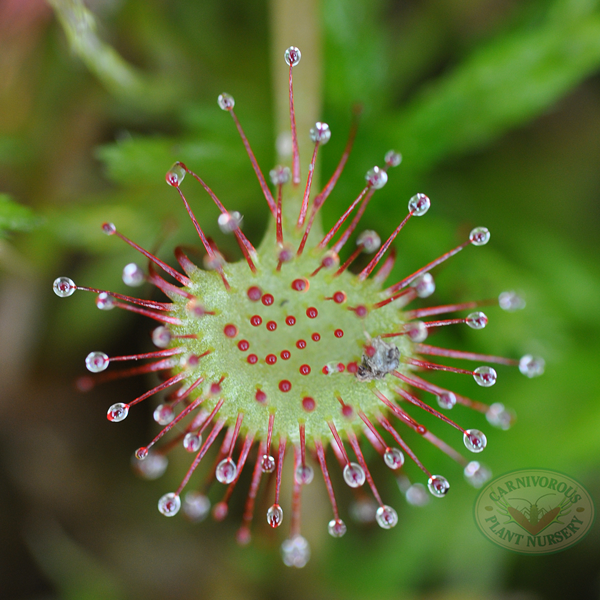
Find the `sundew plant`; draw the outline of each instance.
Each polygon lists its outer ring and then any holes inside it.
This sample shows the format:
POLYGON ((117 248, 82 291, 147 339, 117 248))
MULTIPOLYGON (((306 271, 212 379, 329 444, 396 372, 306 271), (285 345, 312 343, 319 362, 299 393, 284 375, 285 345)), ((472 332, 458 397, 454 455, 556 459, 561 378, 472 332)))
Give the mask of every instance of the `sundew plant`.
POLYGON ((593 492, 598 416, 594 383, 597 330, 597 147, 600 125, 595 74, 600 63, 600 18, 595 0, 508 3, 367 2, 328 0, 303 5, 283 0, 262 3, 130 0, 114 3, 53 0, 13 21, 0 7, 0 39, 12 40, 0 63, 10 68, 2 79, 0 258, 4 270, 0 292, 1 357, 7 488, 19 500, 6 523, 7 569, 32 574, 15 585, 13 596, 51 595, 58 588, 73 597, 238 597, 391 598, 540 591, 540 598, 567 597, 557 564, 568 566, 583 598, 596 553, 592 536, 557 559, 539 558, 546 576, 538 581, 534 566, 497 548, 479 533, 471 515, 479 487, 492 476, 527 467, 552 468, 577 478, 593 492))
MULTIPOLYGON (((457 430, 469 452, 482 453, 488 440, 483 432, 473 428, 465 429, 437 409, 448 411, 458 403, 484 413, 490 424, 508 430, 513 417, 501 402, 489 406, 422 379, 423 371, 444 371, 471 376, 476 384, 487 389, 496 383, 497 373, 490 365, 479 366, 472 370, 429 361, 430 356, 516 366, 527 378, 543 374, 544 359, 527 354, 518 360, 429 345, 429 331, 443 326, 464 325, 480 331, 489 320, 479 307, 497 303, 507 311, 522 309, 525 302, 513 291, 502 292, 497 299, 408 308, 415 300, 432 297, 436 286, 431 271, 468 246, 486 246, 491 236, 486 226, 472 228, 467 240, 391 285, 386 283, 395 265, 393 241, 411 218, 427 214, 431 200, 421 192, 408 199, 408 213, 384 243, 373 229, 354 235, 375 192, 386 186, 389 168, 400 166, 402 156, 393 150, 386 152, 383 165, 367 170, 364 187, 324 236, 317 215, 344 171, 356 134, 353 127, 339 164, 319 194, 311 193, 318 152, 332 137, 328 124, 318 121, 308 132, 314 148, 303 184, 294 105, 293 71, 301 62, 301 49, 291 45, 283 55, 289 68, 290 166, 277 166, 269 172, 274 191, 269 188, 234 109, 234 98, 225 92, 218 97, 218 106, 232 116, 273 219, 258 250, 241 231, 242 214, 228 210, 204 180, 179 160, 166 174, 166 182, 177 190, 203 247, 205 270, 198 267, 180 246, 174 252, 184 275, 132 241, 109 222, 102 224, 103 233, 120 238, 148 260, 148 273, 133 262, 123 268, 123 283, 136 288, 147 280, 171 300, 165 303, 77 285, 68 277, 56 278, 53 288, 58 297, 69 297, 77 290, 94 292, 99 310, 122 308, 162 323, 151 333, 156 352, 112 357, 101 351, 90 352, 85 361, 88 371, 107 375, 79 380, 84 390, 101 381, 153 372, 166 373, 163 382, 128 403, 115 403, 107 410, 108 421, 123 422, 132 407, 165 390, 169 393, 154 411, 154 420, 164 428, 135 454, 141 472, 157 477, 166 467, 166 454, 178 446, 194 457, 178 488, 160 497, 157 509, 168 518, 180 512, 183 491, 213 445, 220 446, 206 482, 184 496, 184 511, 192 520, 203 520, 211 505, 207 495, 213 479, 228 487, 212 511, 216 520, 227 517, 229 500, 250 454, 255 464, 237 540, 243 545, 249 543, 257 493, 264 474, 276 474, 273 503, 266 512, 266 522, 275 529, 285 521, 280 496, 286 451, 295 469, 289 534, 281 546, 284 564, 303 568, 311 555, 308 542, 301 534, 301 489, 314 480, 313 462, 321 469, 333 512, 327 528, 333 537, 342 537, 348 528, 341 518, 325 454, 330 446, 350 489, 368 485, 373 496, 375 520, 383 530, 397 526, 397 511, 383 501, 361 450, 368 442, 392 471, 401 471, 407 456, 423 471, 430 494, 443 499, 451 487, 445 476, 433 474, 404 439, 393 419, 442 450, 463 467, 465 478, 479 488, 491 474, 480 461, 469 461, 411 416, 410 405, 426 411, 457 430), (244 259, 228 263, 214 241, 207 237, 182 190, 186 174, 196 180, 219 209, 218 224, 223 233, 235 235, 244 259), (107 370, 111 362, 150 360, 146 365, 118 371, 107 370), (350 270, 362 253, 373 256, 361 269, 350 270), (422 394, 435 399, 438 407, 421 399, 422 394), (356 249, 342 256, 351 239, 356 249), (157 268, 174 280, 176 285, 159 274, 157 268)), ((403 474, 408 502, 422 504, 422 484, 413 485, 403 474)))

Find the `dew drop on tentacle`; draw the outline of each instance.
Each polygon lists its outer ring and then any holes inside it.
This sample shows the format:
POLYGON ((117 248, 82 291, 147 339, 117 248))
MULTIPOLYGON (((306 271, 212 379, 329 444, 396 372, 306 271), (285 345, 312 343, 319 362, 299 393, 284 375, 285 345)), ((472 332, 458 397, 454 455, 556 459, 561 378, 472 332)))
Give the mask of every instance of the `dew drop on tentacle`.
POLYGON ((408 503, 414 506, 422 506, 426 505, 429 501, 429 496, 427 493, 424 484, 416 483, 410 486, 409 486, 405 493, 405 496, 408 503))
POLYGON ((524 375, 530 378, 536 377, 542 375, 545 369, 545 362, 543 358, 539 357, 535 357, 529 354, 522 357, 519 362, 519 371, 524 375))
POLYGON ((282 542, 281 553, 284 564, 291 567, 302 568, 306 565, 310 558, 310 548, 306 539, 300 535, 295 535, 295 536, 282 542))
POLYGON ((390 529, 396 526, 398 522, 398 516, 395 510, 391 507, 387 505, 382 505, 377 509, 376 514, 376 519, 377 523, 381 528, 386 529, 390 529))
POLYGON ((153 413, 153 417, 154 421, 160 425, 165 426, 172 422, 175 416, 173 409, 170 405, 166 404, 161 404, 156 407, 153 413))
POLYGON ((137 452, 133 455, 131 464, 134 471, 137 475, 147 480, 154 480, 160 478, 164 473, 168 465, 168 459, 162 454, 155 452, 149 451, 145 459, 138 459, 137 452))
POLYGON ((505 291, 500 294, 498 298, 499 306, 504 310, 508 312, 512 312, 524 309, 526 305, 525 301, 520 295, 513 291, 505 291))
POLYGON ((475 227, 470 233, 469 238, 472 244, 476 246, 481 246, 487 244, 490 238, 490 234, 489 230, 485 227, 475 227))
POLYGON ((268 509, 266 517, 267 518, 267 522, 271 527, 275 528, 280 526, 282 522, 283 518, 283 510, 278 504, 274 504, 268 509))
POLYGON ((396 470, 400 468, 404 463, 404 455, 399 449, 395 448, 387 448, 385 451, 383 456, 385 464, 391 469, 396 470))
POLYGON ((98 309, 108 311, 106 310, 111 310, 116 306, 116 302, 107 292, 102 292, 97 295, 96 301, 96 305, 98 309))
POLYGON ((407 324, 404 329, 405 332, 411 340, 412 342, 419 343, 425 341, 428 336, 428 329, 424 322, 418 321, 414 321, 407 324))
POLYGON ((222 110, 226 111, 230 111, 234 108, 235 104, 235 100, 230 94, 226 93, 221 93, 218 97, 217 101, 218 105, 222 110))
POLYGON ((515 414, 509 410, 501 403, 493 403, 488 409, 486 413, 486 418, 491 425, 503 430, 507 430, 511 427, 515 420, 515 414))
POLYGON ((447 410, 451 409, 455 406, 457 401, 456 396, 453 392, 449 391, 444 391, 437 395, 437 399, 438 405, 442 408, 447 410))
POLYGON ((463 438, 464 443, 467 449, 474 453, 478 453, 484 450, 487 444, 487 439, 485 435, 480 430, 470 429, 465 431, 463 438))
POLYGON ((372 188, 376 190, 380 189, 384 187, 388 180, 388 176, 386 172, 382 169, 377 166, 375 166, 366 173, 365 178, 367 182, 372 188))
POLYGON ((166 174, 165 179, 168 184, 174 187, 179 187, 179 186, 185 178, 186 172, 179 162, 175 162, 166 174))
POLYGON ((484 329, 488 322, 488 318, 482 311, 478 311, 469 314, 466 318, 466 324, 471 328, 477 330, 484 329))
POLYGON ((206 518, 210 511, 211 504, 209 499, 203 494, 197 491, 191 491, 185 494, 183 505, 183 513, 187 519, 193 522, 200 522, 206 518))
POLYGON ((353 488, 357 488, 361 486, 365 483, 366 477, 365 473, 362 467, 358 464, 354 462, 351 462, 345 466, 343 470, 343 477, 347 485, 353 488))
POLYGON ((122 421, 127 417, 129 410, 129 405, 122 403, 115 403, 108 409, 107 413, 107 417, 109 421, 114 422, 118 422, 122 421))
POLYGON ((165 516, 170 517, 175 516, 179 512, 181 505, 181 500, 179 496, 174 493, 167 493, 160 498, 158 502, 158 507, 159 511, 165 516))
POLYGON ((474 370, 473 376, 477 384, 483 387, 489 387, 493 386, 496 382, 497 378, 497 373, 493 368, 486 366, 482 366, 474 370))
POLYGON ((240 228, 242 223, 243 217, 238 211, 230 211, 232 212, 221 213, 217 220, 218 225, 220 229, 223 233, 228 234, 233 232, 240 228))
POLYGON ((467 482, 475 488, 480 488, 491 478, 492 474, 489 468, 477 461, 472 461, 468 463, 464 469, 464 475, 467 482))
POLYGON ((279 165, 270 170, 269 174, 272 184, 276 186, 285 184, 289 182, 291 178, 291 170, 287 167, 281 166, 279 165))
POLYGON ((343 521, 339 519, 333 519, 329 521, 328 526, 328 531, 331 536, 335 538, 339 538, 343 536, 347 531, 347 527, 343 521))
POLYGON ((96 351, 88 354, 85 360, 86 367, 90 372, 94 373, 98 373, 104 371, 108 366, 110 361, 108 356, 102 352, 96 351))
POLYGON ((171 334, 169 330, 166 326, 159 326, 153 330, 151 335, 152 341, 155 346, 159 348, 167 348, 172 338, 171 334))
POLYGON ((433 277, 430 273, 426 273, 421 276, 416 278, 411 284, 419 298, 426 298, 432 295, 435 291, 435 282, 433 277))
POLYGON ((435 497, 441 498, 445 496, 449 490, 450 486, 447 480, 443 476, 437 475, 432 475, 428 480, 427 486, 431 494, 435 497))
POLYGON ((390 167, 396 167, 401 163, 402 159, 402 155, 394 150, 389 150, 386 154, 384 158, 386 165, 390 167))
POLYGON ((115 234, 116 232, 116 227, 114 223, 106 222, 101 225, 102 230, 105 234, 110 236, 115 234))
POLYGON ((331 132, 328 124, 321 122, 317 122, 314 127, 310 129, 309 135, 312 142, 321 144, 322 145, 326 144, 331 138, 331 132))
POLYGON ((379 249, 381 245, 381 239, 379 235, 375 231, 371 230, 365 230, 357 236, 356 243, 357 246, 362 246, 364 252, 368 254, 372 253, 379 249))
POLYGON ((295 471, 295 478, 296 482, 302 485, 307 485, 311 483, 314 476, 314 472, 313 468, 309 465, 304 465, 300 464, 295 471))
POLYGON ((53 290, 55 294, 59 297, 63 298, 71 296, 77 289, 75 283, 70 278, 66 277, 60 277, 55 279, 53 283, 53 290))
POLYGON ((225 484, 229 484, 233 482, 237 475, 237 467, 235 463, 231 457, 228 457, 219 462, 216 468, 215 475, 217 480, 221 483, 225 484))
POLYGON ((291 46, 285 50, 284 57, 286 64, 290 66, 294 67, 298 65, 301 59, 301 51, 296 46, 291 46))
POLYGON ((408 210, 415 216, 422 216, 426 214, 430 207, 430 200, 425 194, 419 193, 410 198, 408 205, 408 210))
POLYGON ((149 451, 147 447, 141 447, 136 450, 134 454, 136 458, 137 459, 141 461, 146 459, 149 455, 149 451))
POLYGON ((184 436, 182 444, 185 450, 191 453, 197 452, 200 448, 202 443, 202 436, 195 432, 189 432, 184 436))
POLYGON ((261 469, 263 473, 271 473, 275 470, 276 462, 274 457, 266 454, 261 457, 261 469))
POLYGON ((135 263, 129 263, 123 268, 122 277, 123 282, 127 285, 131 287, 139 287, 144 283, 145 277, 143 270, 135 263))

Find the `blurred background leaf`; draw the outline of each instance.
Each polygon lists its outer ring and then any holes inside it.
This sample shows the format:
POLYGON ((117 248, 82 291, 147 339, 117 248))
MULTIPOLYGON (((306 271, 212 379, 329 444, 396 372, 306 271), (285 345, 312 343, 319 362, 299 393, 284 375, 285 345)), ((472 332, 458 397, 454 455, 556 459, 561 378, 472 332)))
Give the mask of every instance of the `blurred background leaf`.
MULTIPOLYGON (((131 476, 125 457, 154 434, 149 411, 115 429, 105 419, 106 406, 145 391, 147 381, 131 381, 79 395, 70 384, 82 372, 83 358, 93 348, 124 353, 149 348, 148 325, 120 311, 101 313, 84 294, 63 302, 49 292, 52 279, 66 272, 78 283, 123 292, 120 269, 137 256, 100 232, 101 222, 114 221, 125 234, 168 259, 176 243, 195 243, 194 233, 163 175, 175 159, 190 163, 231 209, 243 212, 247 236, 258 242, 268 214, 235 127, 215 103, 219 92, 230 92, 263 171, 274 165, 276 132, 270 56, 283 54, 272 40, 299 24, 277 22, 281 1, 101 0, 51 0, 56 12, 41 0, 0 3, 0 229, 11 229, 10 240, 1 240, 0 321, 0 432, 2 436, 0 532, 4 541, 0 563, 0 589, 6 598, 320 598, 599 598, 600 537, 597 528, 580 544, 559 555, 536 557, 511 555, 489 543, 475 528, 471 513, 476 495, 445 456, 413 439, 421 459, 452 480, 451 496, 418 509, 407 505, 388 473, 373 467, 384 494, 399 511, 400 526, 388 533, 351 523, 343 540, 330 540, 325 527, 329 512, 322 482, 316 481, 305 494, 304 530, 314 558, 302 572, 280 565, 277 536, 258 532, 250 550, 235 546, 234 532, 243 500, 240 490, 226 523, 194 525, 159 518, 155 500, 178 481, 187 464, 176 456, 163 481, 142 483, 131 476)), ((514 407, 520 419, 510 432, 490 431, 483 417, 457 407, 452 418, 488 433, 486 460, 496 474, 529 466, 555 468, 581 480, 597 499, 600 488, 600 388, 595 361, 600 352, 599 271, 600 169, 600 3, 594 0, 516 1, 480 0, 322 0, 317 6, 323 49, 323 107, 311 107, 329 123, 334 136, 321 155, 323 180, 334 170, 344 145, 354 103, 363 103, 360 130, 344 175, 323 209, 325 224, 332 224, 364 185, 364 175, 393 146, 405 158, 370 205, 363 224, 386 237, 405 214, 407 199, 419 190, 432 197, 432 211, 400 234, 395 277, 401 277, 462 241, 473 225, 488 225, 493 241, 484 248, 467 248, 435 275, 439 303, 495 296, 506 288, 525 293, 528 309, 511 315, 491 308, 485 332, 454 330, 438 334, 439 345, 514 356, 530 352, 546 356, 547 374, 531 382, 509 368, 499 370, 499 384, 488 390, 473 390, 472 381, 448 380, 458 392, 514 407)), ((190 199, 203 226, 232 257, 239 254, 216 226, 217 211, 200 191, 190 191, 190 199)), ((452 442, 448 430, 422 417, 433 432, 452 442)), ((349 497, 340 498, 346 519, 349 497)), ((302 47, 305 57, 319 48, 302 47)))

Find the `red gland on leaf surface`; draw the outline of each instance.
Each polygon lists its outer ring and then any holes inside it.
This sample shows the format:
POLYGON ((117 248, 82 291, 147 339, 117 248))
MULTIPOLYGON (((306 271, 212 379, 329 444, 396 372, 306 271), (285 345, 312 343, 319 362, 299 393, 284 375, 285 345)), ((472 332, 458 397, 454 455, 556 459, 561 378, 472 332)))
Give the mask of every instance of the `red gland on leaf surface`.
POLYGON ((227 516, 229 499, 245 467, 252 471, 238 542, 249 543, 257 491, 263 474, 274 472, 275 486, 266 518, 271 527, 278 528, 288 519, 279 501, 284 460, 289 454, 294 470, 289 537, 281 545, 284 564, 302 568, 311 554, 307 540, 300 534, 300 504, 302 488, 313 480, 313 464, 322 472, 333 515, 327 529, 334 538, 345 534, 329 470, 339 463, 345 483, 352 488, 369 486, 373 511, 362 511, 386 530, 398 524, 398 513, 383 501, 361 448, 370 444, 390 469, 402 472, 403 490, 409 503, 422 504, 426 499, 421 482, 411 483, 405 473, 405 455, 421 470, 432 497, 445 497, 450 487, 444 476, 433 474, 401 436, 406 427, 450 456, 463 468, 466 479, 479 488, 492 474, 478 461, 469 461, 417 421, 418 409, 425 410, 458 431, 467 449, 478 454, 486 447, 486 435, 476 429, 464 429, 433 406, 446 410, 459 403, 485 415, 491 424, 506 430, 515 418, 502 404, 485 405, 422 379, 422 372, 441 370, 471 377, 479 386, 488 387, 496 382, 497 372, 488 365, 471 370, 438 364, 425 357, 442 357, 517 367, 529 378, 543 373, 544 360, 529 355, 517 360, 424 344, 431 329, 456 323, 482 330, 488 317, 476 308, 499 303, 504 310, 522 309, 524 302, 513 292, 503 292, 498 299, 407 309, 411 302, 431 296, 436 288, 430 271, 468 246, 483 246, 490 238, 488 229, 478 226, 465 241, 403 279, 385 286, 395 263, 394 239, 411 218, 423 216, 430 207, 429 197, 419 193, 409 199, 407 214, 384 243, 374 231, 357 232, 358 223, 373 195, 387 184, 389 169, 401 163, 400 154, 389 151, 382 166, 368 170, 364 186, 328 232, 321 232, 318 215, 344 168, 355 138, 356 120, 339 164, 322 191, 312 195, 313 173, 318 151, 332 135, 326 123, 317 123, 309 134, 315 146, 304 188, 300 184, 301 173, 294 113, 292 71, 300 62, 301 51, 291 46, 284 55, 289 68, 292 151, 291 167, 277 167, 270 172, 274 192, 269 188, 234 110, 235 100, 228 94, 219 95, 218 105, 231 115, 240 134, 272 217, 272 224, 258 251, 241 231, 242 215, 227 210, 210 187, 181 161, 174 164, 165 177, 183 203, 206 254, 202 270, 191 261, 181 247, 174 252, 183 274, 133 242, 110 223, 103 224, 104 233, 118 237, 148 259, 147 275, 136 265, 128 265, 122 279, 131 286, 149 281, 167 296, 168 302, 148 300, 82 286, 63 276, 54 281, 54 293, 65 298, 80 290, 95 292, 99 309, 125 309, 159 322, 151 337, 159 350, 143 354, 111 357, 101 352, 91 352, 85 363, 94 376, 80 379, 80 389, 89 389, 100 382, 136 374, 164 373, 161 383, 127 404, 115 403, 106 414, 112 423, 124 420, 135 405, 164 390, 168 394, 153 415, 162 428, 152 441, 136 452, 136 471, 148 478, 160 477, 167 465, 166 452, 178 446, 196 455, 177 488, 159 498, 159 512, 170 517, 182 510, 189 519, 202 520, 210 511, 210 502, 204 493, 188 489, 189 480, 199 465, 216 459, 215 484, 228 486, 212 514, 220 521, 227 516), (187 174, 197 181, 220 211, 219 228, 235 237, 245 260, 228 263, 202 229, 181 187, 187 174), (125 370, 106 370, 112 362, 148 360, 125 370), (364 253, 372 255, 361 271, 348 268, 364 253), (283 206, 297 206, 298 219, 283 218, 283 206), (342 263, 340 258, 356 234, 356 246, 342 263), (439 320, 440 315, 472 311, 466 316, 439 320), (326 460, 328 447, 338 460, 326 460))

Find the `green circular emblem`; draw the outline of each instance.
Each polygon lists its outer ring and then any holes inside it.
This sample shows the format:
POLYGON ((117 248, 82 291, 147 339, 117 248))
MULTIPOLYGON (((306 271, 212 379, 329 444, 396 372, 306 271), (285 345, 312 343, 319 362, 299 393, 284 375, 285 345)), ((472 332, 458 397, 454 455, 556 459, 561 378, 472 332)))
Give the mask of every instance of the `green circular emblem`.
POLYGON ((483 534, 496 544, 511 551, 529 554, 547 554, 561 551, 579 542, 589 532, 595 517, 595 508, 591 497, 585 488, 573 478, 555 471, 544 469, 524 469, 505 474, 490 482, 480 493, 475 503, 474 514, 476 523, 483 534))

